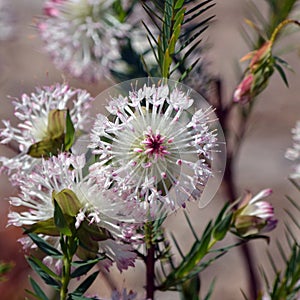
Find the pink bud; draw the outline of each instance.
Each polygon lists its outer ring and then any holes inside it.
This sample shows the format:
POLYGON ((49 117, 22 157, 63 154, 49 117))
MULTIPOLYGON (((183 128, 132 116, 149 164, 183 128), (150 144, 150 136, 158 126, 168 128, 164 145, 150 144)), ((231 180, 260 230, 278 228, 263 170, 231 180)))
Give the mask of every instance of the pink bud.
POLYGON ((233 97, 233 101, 236 102, 240 102, 244 104, 250 101, 251 97, 251 89, 254 78, 253 74, 250 74, 246 76, 238 86, 234 93, 233 97))

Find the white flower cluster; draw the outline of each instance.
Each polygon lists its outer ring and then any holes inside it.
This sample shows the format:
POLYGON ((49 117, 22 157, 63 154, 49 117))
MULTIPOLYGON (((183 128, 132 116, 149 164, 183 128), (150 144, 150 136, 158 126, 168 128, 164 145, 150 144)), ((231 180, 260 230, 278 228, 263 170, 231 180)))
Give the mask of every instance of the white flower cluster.
MULTIPOLYGON (((126 269, 134 264, 136 256, 130 243, 140 243, 141 237, 136 230, 143 222, 160 218, 165 214, 179 207, 185 207, 187 201, 193 198, 198 200, 210 178, 214 175, 212 166, 215 151, 218 151, 218 134, 212 109, 208 106, 193 110, 195 101, 191 96, 191 90, 185 90, 181 84, 171 85, 159 82, 155 84, 146 84, 140 88, 134 88, 121 92, 115 97, 111 96, 107 106, 109 117, 98 113, 90 133, 89 145, 95 157, 90 159, 90 150, 77 155, 72 146, 65 148, 65 139, 68 134, 67 116, 73 124, 71 141, 75 144, 78 137, 87 127, 87 115, 93 98, 85 91, 73 89, 65 84, 42 88, 29 95, 24 94, 21 99, 13 101, 16 116, 21 122, 15 127, 11 126, 9 121, 4 121, 5 128, 0 131, 0 137, 3 144, 14 142, 18 144, 19 154, 11 158, 1 157, 2 169, 7 170, 13 183, 20 191, 19 195, 10 198, 11 210, 8 223, 14 226, 32 226, 53 220, 56 201, 67 215, 73 217, 76 230, 87 230, 87 236, 95 234, 89 231, 89 226, 96 226, 99 230, 99 236, 93 237, 93 241, 99 241, 97 248, 108 258, 100 262, 107 268, 114 260, 120 270, 126 269), (53 141, 62 143, 55 146, 56 151, 44 154, 53 141), (42 155, 32 155, 31 146, 36 145, 35 152, 41 151, 42 155), (69 108, 69 114, 63 114, 69 108)), ((23 244, 28 247, 32 246, 27 239, 22 239, 23 244)))
MULTIPOLYGON (((141 35, 134 28, 135 19, 130 25, 130 22, 122 22, 114 9, 115 0, 47 0, 44 6, 44 15, 38 23, 38 29, 42 39, 45 44, 45 49, 51 56, 55 65, 60 69, 69 72, 72 76, 80 78, 87 81, 97 81, 106 77, 110 77, 110 70, 120 72, 126 67, 122 61, 121 47, 125 43, 127 39, 134 41, 141 35)), ((141 39, 139 39, 139 46, 141 43, 141 39)), ((126 2, 124 6, 126 9, 126 2)))
POLYGON ((76 130, 83 130, 87 125, 89 108, 93 99, 87 91, 79 89, 72 88, 66 84, 57 84, 52 86, 46 86, 42 88, 37 88, 35 92, 28 95, 24 93, 20 99, 14 99, 13 103, 15 112, 15 116, 19 119, 20 123, 15 127, 12 126, 10 120, 2 120, 6 128, 0 129, 0 135, 1 143, 5 144, 13 142, 17 143, 20 154, 12 158, 0 157, 0 161, 2 164, 2 170, 9 171, 7 173, 25 171, 31 169, 38 160, 33 158, 27 154, 29 147, 33 144, 47 137, 48 120, 50 111, 55 110, 64 110, 70 107, 70 116, 76 130))

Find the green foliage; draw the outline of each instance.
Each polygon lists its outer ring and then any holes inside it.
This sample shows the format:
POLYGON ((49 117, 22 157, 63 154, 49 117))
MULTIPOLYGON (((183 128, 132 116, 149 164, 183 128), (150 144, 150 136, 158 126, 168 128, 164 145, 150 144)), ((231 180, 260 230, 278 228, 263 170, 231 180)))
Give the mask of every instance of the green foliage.
POLYGON ((62 258, 62 253, 51 245, 45 241, 46 240, 40 237, 36 234, 32 233, 27 233, 28 235, 31 239, 37 246, 40 250, 42 250, 45 254, 49 256, 57 259, 62 258))
POLYGON ((34 293, 28 290, 26 290, 29 294, 35 297, 35 299, 42 300, 48 300, 48 298, 41 288, 40 287, 32 277, 29 277, 30 282, 32 287, 33 287, 34 293))
POLYGON ((186 281, 181 285, 181 300, 199 300, 200 284, 200 279, 198 275, 198 274, 186 281))
MULTIPOLYGON (((30 228, 25 231, 38 248, 48 256, 55 260, 61 260, 62 264, 62 273, 57 273, 47 266, 39 259, 31 255, 27 260, 32 269, 40 276, 44 283, 50 286, 59 292, 61 300, 72 299, 94 299, 85 297, 84 294, 96 278, 99 272, 97 271, 86 277, 84 281, 75 288, 73 292, 69 291, 69 282, 73 279, 87 275, 98 262, 103 259, 103 256, 97 254, 98 249, 93 255, 93 260, 86 259, 81 261, 73 261, 74 256, 79 250, 82 237, 83 234, 79 235, 81 227, 75 229, 75 221, 74 212, 64 205, 64 201, 70 201, 69 197, 60 199, 60 204, 56 201, 54 196, 54 204, 55 208, 53 222, 56 229, 60 236, 60 250, 57 249, 41 237, 37 235, 34 231, 38 231, 37 227, 30 228)), ((36 299, 43 300, 48 299, 44 292, 34 280, 30 278, 33 291, 26 291, 36 299)), ((108 234, 100 229, 98 231, 93 227, 86 232, 85 236, 97 238, 104 235, 106 239, 108 234)), ((73 195, 67 191, 68 196, 73 195)), ((95 241, 97 243, 99 239, 95 241)))
POLYGON ((267 24, 263 30, 264 30, 269 37, 272 33, 279 24, 283 21, 288 18, 290 14, 294 9, 296 5, 297 0, 284 0, 286 1, 278 0, 264 0, 268 3, 269 7, 269 20, 267 24))
POLYGON ((10 262, 11 263, 5 263, 7 262, 0 261, 0 283, 6 280, 6 275, 14 266, 14 264, 10 262))
POLYGON ((192 62, 188 60, 193 55, 191 55, 199 45, 201 40, 200 36, 208 27, 209 22, 215 17, 213 16, 207 17, 203 20, 199 21, 197 18, 214 6, 213 0, 205 0, 189 9, 187 4, 193 1, 173 0, 165 0, 164 2, 153 0, 155 9, 144 3, 145 11, 148 13, 159 33, 158 38, 144 22, 144 25, 148 33, 148 40, 156 58, 160 71, 160 77, 168 78, 176 71, 180 72, 179 81, 183 80, 197 64, 199 58, 195 58, 192 62))
POLYGON ((86 278, 75 290, 75 291, 70 294, 71 300, 73 296, 83 296, 83 295, 88 289, 90 287, 97 277, 99 273, 99 271, 96 271, 86 278))
MULTIPOLYGON (((263 269, 261 270, 268 293, 272 300, 279 300, 283 299, 292 300, 298 299, 300 290, 299 279, 300 281, 300 247, 295 234, 288 223, 285 224, 286 230, 285 238, 287 243, 284 247, 283 239, 276 241, 277 249, 285 266, 284 269, 278 266, 278 260, 275 261, 271 254, 268 252, 268 259, 274 273, 274 278, 271 283, 263 269), (287 246, 288 250, 285 249, 287 246)), ((299 218, 295 216, 295 213, 300 213, 300 205, 291 198, 287 196, 288 200, 292 206, 292 209, 286 209, 286 211, 288 218, 297 229, 300 230, 300 225, 299 218)), ((298 190, 300 193, 300 186, 296 181, 290 180, 298 190)))
POLYGON ((230 230, 230 226, 232 217, 232 213, 228 209, 228 204, 226 204, 217 217, 214 223, 210 220, 200 239, 198 237, 186 213, 186 219, 195 239, 195 241, 189 251, 186 255, 183 254, 176 239, 173 236, 173 240, 176 247, 181 256, 182 260, 176 268, 170 258, 169 262, 171 266, 171 271, 158 287, 161 290, 176 289, 181 286, 180 290, 185 290, 184 286, 188 284, 192 281, 195 287, 195 282, 193 282, 193 278, 195 279, 197 275, 212 263, 225 254, 231 246, 225 247, 216 251, 211 249, 218 240, 222 240, 230 230), (210 257, 203 261, 202 260, 210 253, 210 257))
POLYGON ((286 1, 278 0, 264 0, 268 5, 269 10, 268 12, 268 16, 266 17, 261 14, 261 9, 258 8, 253 0, 250 0, 248 6, 248 11, 251 13, 250 18, 255 20, 255 26, 253 22, 252 24, 256 31, 258 35, 257 39, 251 42, 251 38, 244 31, 244 35, 251 44, 251 48, 258 48, 262 46, 267 39, 269 39, 276 28, 282 21, 286 20, 295 9, 298 0, 284 0, 286 1))

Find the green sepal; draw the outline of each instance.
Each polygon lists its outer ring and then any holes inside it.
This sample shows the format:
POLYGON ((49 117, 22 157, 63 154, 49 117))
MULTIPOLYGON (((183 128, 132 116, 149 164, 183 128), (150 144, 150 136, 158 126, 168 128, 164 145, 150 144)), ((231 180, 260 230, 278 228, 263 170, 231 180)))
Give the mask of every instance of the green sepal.
POLYGON ((56 227, 59 231, 62 234, 68 236, 72 236, 72 229, 75 228, 74 223, 75 223, 74 218, 67 215, 63 214, 62 210, 59 205, 55 199, 53 199, 54 203, 54 222, 56 227))
POLYGON ((245 237, 257 234, 265 227, 266 223, 264 219, 254 216, 245 215, 241 215, 236 218, 234 225, 239 236, 245 237))
POLYGON ((55 219, 51 218, 50 219, 42 221, 40 221, 31 225, 30 226, 25 228, 24 234, 34 233, 38 234, 42 234, 50 236, 59 236, 60 234, 55 225, 54 220, 55 219))
POLYGON ((47 138, 36 143, 31 145, 26 153, 32 157, 37 158, 43 158, 41 157, 47 158, 51 157, 53 155, 57 155, 60 151, 64 150, 64 135, 61 136, 56 138, 47 138))
POLYGON ((57 110, 51 110, 48 115, 48 123, 47 132, 51 138, 55 139, 56 138, 60 137, 65 134, 66 116, 66 110, 61 110, 55 109, 57 110))
POLYGON ((97 256, 99 250, 99 246, 98 242, 102 240, 106 240, 108 237, 105 231, 102 231, 99 227, 97 230, 97 226, 93 224, 88 225, 87 221, 83 221, 77 232, 77 236, 79 240, 79 246, 76 253, 78 257, 82 259, 82 260, 95 259, 97 256))
POLYGON ((93 240, 98 241, 103 241, 109 239, 107 238, 111 238, 111 233, 110 235, 109 231, 104 228, 102 228, 93 223, 90 224, 88 221, 83 221, 78 229, 77 234, 78 232, 78 236, 83 235, 89 235, 93 240))
POLYGON ((67 151, 71 148, 74 143, 75 139, 75 129, 70 116, 69 110, 60 110, 56 109, 49 112, 48 119, 48 124, 46 136, 45 138, 30 146, 28 150, 27 154, 35 158, 48 158, 54 155, 58 155, 59 152, 63 151, 67 151))
POLYGON ((71 148, 74 143, 75 139, 75 129, 70 115, 69 110, 67 110, 66 119, 66 124, 65 126, 66 130, 64 138, 64 150, 67 151, 71 148))
POLYGON ((76 195, 72 190, 68 189, 63 189, 63 190, 59 192, 53 191, 52 195, 52 199, 56 201, 58 204, 61 210, 64 215, 72 216, 73 217, 77 215, 82 207, 82 206, 76 195))

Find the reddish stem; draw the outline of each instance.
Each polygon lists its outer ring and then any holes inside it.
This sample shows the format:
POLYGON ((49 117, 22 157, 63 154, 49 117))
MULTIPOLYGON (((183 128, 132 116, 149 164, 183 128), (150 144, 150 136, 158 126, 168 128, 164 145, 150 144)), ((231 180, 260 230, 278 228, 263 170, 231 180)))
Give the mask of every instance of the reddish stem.
POLYGON ((147 249, 146 264, 146 269, 147 267, 146 274, 146 298, 149 299, 154 299, 155 283, 154 284, 155 274, 155 245, 151 244, 149 248, 147 249))

